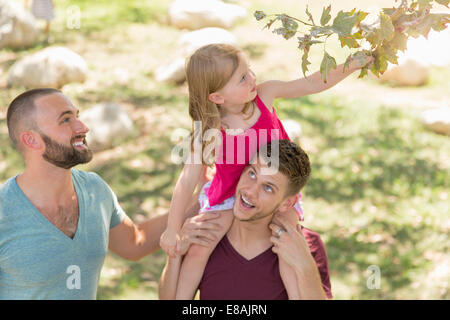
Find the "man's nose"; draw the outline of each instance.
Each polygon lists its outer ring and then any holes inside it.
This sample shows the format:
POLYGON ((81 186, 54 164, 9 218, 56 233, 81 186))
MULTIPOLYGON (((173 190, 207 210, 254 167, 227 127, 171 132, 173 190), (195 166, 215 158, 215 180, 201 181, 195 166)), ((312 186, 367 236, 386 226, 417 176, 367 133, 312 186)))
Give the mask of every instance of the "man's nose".
POLYGON ((75 132, 78 134, 85 134, 90 131, 89 130, 89 129, 81 120, 77 119, 76 127, 75 128, 75 132))
POLYGON ((248 200, 253 200, 257 198, 258 188, 258 184, 256 183, 252 183, 248 185, 245 191, 247 199, 248 198, 250 199, 248 200))

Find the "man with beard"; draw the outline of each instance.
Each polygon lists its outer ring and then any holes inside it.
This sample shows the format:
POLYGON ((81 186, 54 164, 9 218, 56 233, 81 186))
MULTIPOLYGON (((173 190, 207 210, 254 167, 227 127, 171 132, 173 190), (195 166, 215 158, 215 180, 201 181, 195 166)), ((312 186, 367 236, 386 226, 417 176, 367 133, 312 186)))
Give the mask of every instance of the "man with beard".
POLYGON ((86 142, 87 127, 78 119, 78 109, 59 90, 45 88, 27 91, 14 99, 8 108, 7 123, 10 137, 25 161, 24 172, 8 180, 0 188, 0 299, 95 299, 101 270, 108 249, 127 260, 137 260, 159 248, 159 240, 167 221, 167 215, 158 216, 138 225, 134 224, 121 208, 115 195, 106 183, 95 173, 71 169, 75 165, 89 162, 93 155, 86 142))

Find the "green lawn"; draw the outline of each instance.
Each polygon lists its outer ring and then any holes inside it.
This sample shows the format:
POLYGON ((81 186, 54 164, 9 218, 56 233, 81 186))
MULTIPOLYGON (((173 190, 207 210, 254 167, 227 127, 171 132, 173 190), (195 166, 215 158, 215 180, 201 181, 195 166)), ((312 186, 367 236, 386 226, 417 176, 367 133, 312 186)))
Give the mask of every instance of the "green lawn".
MULTIPOLYGON (((328 252, 333 292, 336 299, 449 299, 449 252, 450 142, 449 137, 434 134, 424 129, 418 121, 420 110, 394 107, 366 99, 353 99, 325 91, 317 95, 300 99, 276 101, 275 106, 281 119, 295 119, 302 125, 303 135, 300 142, 310 155, 313 175, 304 190, 305 225, 321 233, 328 252), (371 274, 368 268, 374 265, 381 271, 380 289, 368 289, 367 282, 371 274)), ((169 206, 173 188, 181 168, 170 161, 171 151, 176 142, 170 138, 176 128, 191 128, 187 111, 187 87, 157 83, 153 76, 155 68, 171 55, 180 32, 168 25, 165 13, 169 5, 168 1, 79 1, 57 0, 58 10, 52 33, 55 44, 67 46, 85 56, 90 67, 88 83, 66 85, 63 90, 82 111, 96 103, 110 100, 126 104, 135 123, 135 134, 113 149, 96 154, 92 163, 80 168, 98 172, 116 193, 123 208, 137 222, 151 215, 165 212, 169 206), (69 30, 66 26, 68 5, 78 5, 82 12, 81 29, 69 30), (114 70, 119 67, 128 70, 131 76, 125 83, 114 80, 114 70)), ((129 262, 108 253, 98 292, 98 299, 157 299, 157 284, 165 259, 164 253, 159 251, 138 262, 129 262)), ((247 30, 248 34, 242 33, 243 47, 254 62, 257 74, 262 79, 294 72, 300 74, 300 65, 293 67, 270 59, 274 41, 282 47, 288 59, 300 57, 295 48, 295 41, 289 43, 265 31, 250 17, 238 25, 239 30, 247 30)), ((0 95, 0 183, 23 170, 23 163, 9 142, 6 126, 6 106, 23 88, 1 88, 0 95)), ((296 1, 258 1, 251 2, 250 12, 255 9, 281 12, 304 7, 296 1)), ((448 68, 433 68, 429 84, 425 88, 401 89, 415 91, 446 88, 450 72, 448 68)), ((18 58, 44 47, 38 46, 24 50, 0 50, 0 68, 6 70, 18 58)), ((316 14, 328 2, 318 1, 310 5, 316 14)), ((312 70, 321 61, 317 56, 312 58, 312 70)), ((352 2, 344 1, 339 5, 351 8, 352 2)), ((361 6, 365 7, 377 1, 362 1, 361 6)), ((382 89, 374 80, 363 80, 382 89)))

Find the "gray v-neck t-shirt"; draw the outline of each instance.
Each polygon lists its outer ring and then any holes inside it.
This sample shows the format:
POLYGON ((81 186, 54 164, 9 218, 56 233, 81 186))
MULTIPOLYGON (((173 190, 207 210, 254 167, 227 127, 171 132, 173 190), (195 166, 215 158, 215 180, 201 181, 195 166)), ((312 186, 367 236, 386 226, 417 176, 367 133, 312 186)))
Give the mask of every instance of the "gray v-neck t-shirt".
POLYGON ((79 218, 76 232, 73 238, 68 237, 41 214, 25 195, 16 182, 16 176, 6 181, 0 188, 0 300, 5 299, 95 299, 101 270, 108 248, 109 230, 121 223, 125 215, 115 195, 108 185, 95 173, 72 169, 72 178, 78 199, 79 211, 79 218))

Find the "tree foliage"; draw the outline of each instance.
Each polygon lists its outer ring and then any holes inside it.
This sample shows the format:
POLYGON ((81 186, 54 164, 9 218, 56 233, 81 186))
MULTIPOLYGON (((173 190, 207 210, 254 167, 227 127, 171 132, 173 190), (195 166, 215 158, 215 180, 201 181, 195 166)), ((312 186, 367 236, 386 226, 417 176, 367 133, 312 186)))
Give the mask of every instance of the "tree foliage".
MULTIPOLYGON (((309 62, 308 57, 311 46, 316 44, 325 43, 330 36, 337 36, 342 48, 347 47, 352 50, 345 63, 344 68, 348 66, 351 59, 357 59, 369 55, 374 56, 374 62, 369 66, 362 68, 359 77, 367 75, 369 69, 377 77, 385 72, 389 63, 398 64, 398 51, 405 51, 407 47, 407 42, 410 37, 416 38, 422 35, 427 37, 430 30, 441 31, 445 29, 450 21, 450 14, 432 13, 430 11, 435 3, 448 7, 450 0, 401 0, 400 4, 396 7, 382 9, 378 14, 370 14, 361 10, 341 11, 332 19, 331 12, 331 5, 323 8, 320 19, 315 19, 306 7, 306 13, 308 20, 304 21, 286 14, 267 15, 262 11, 257 11, 253 14, 257 20, 270 19, 264 27, 269 29, 273 28, 273 32, 289 39, 298 34, 298 47, 302 52, 302 71, 305 76, 308 71, 309 62), (306 26, 307 31, 300 31, 300 25, 306 26), (280 26, 275 28, 275 24, 280 26)), ((331 69, 336 68, 336 60, 324 48, 324 54, 320 68, 322 79, 325 83, 331 69)))

